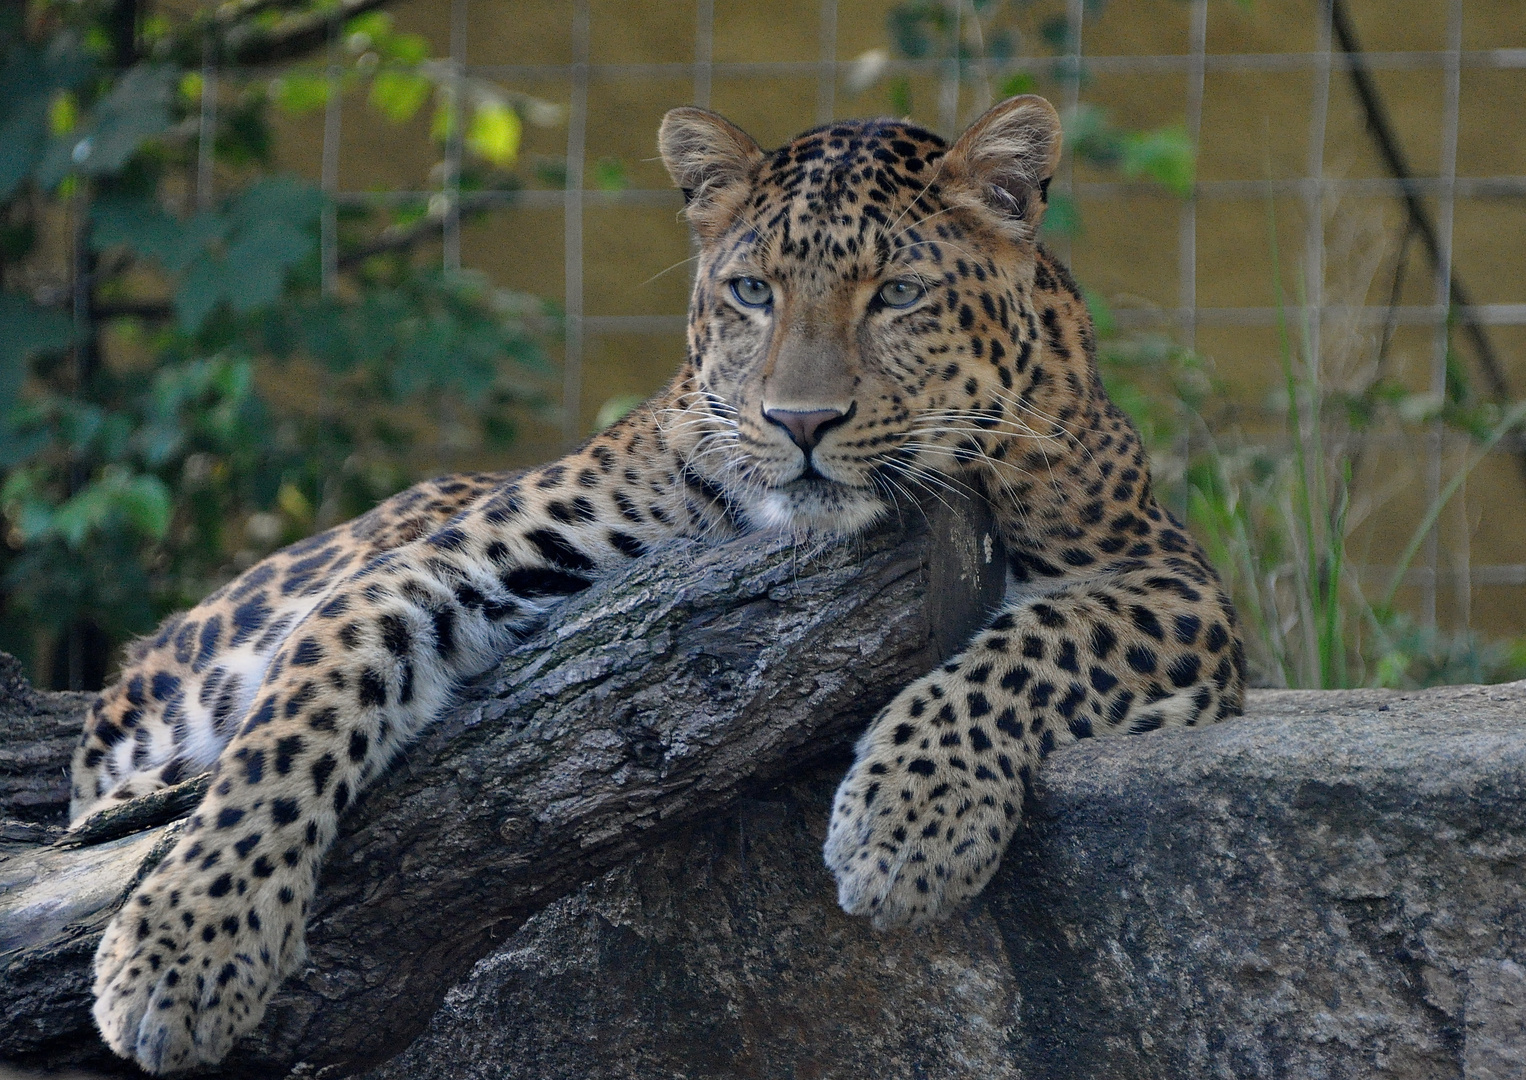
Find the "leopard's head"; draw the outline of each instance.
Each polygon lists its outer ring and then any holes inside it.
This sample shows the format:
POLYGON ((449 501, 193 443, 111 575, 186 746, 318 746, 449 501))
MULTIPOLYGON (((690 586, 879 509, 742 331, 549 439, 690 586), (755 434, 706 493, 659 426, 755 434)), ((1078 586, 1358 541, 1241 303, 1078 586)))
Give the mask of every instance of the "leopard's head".
POLYGON ((851 533, 871 523, 899 493, 911 494, 968 465, 972 434, 1005 430, 1039 329, 1032 308, 1037 232, 1060 151, 1059 117, 1043 98, 1021 95, 992 107, 949 147, 939 136, 901 120, 852 121, 817 128, 771 153, 719 115, 695 108, 674 109, 663 120, 659 141, 664 163, 684 195, 699 254, 688 323, 690 393, 672 422, 674 432, 697 440, 695 464, 729 493, 757 527, 851 533))

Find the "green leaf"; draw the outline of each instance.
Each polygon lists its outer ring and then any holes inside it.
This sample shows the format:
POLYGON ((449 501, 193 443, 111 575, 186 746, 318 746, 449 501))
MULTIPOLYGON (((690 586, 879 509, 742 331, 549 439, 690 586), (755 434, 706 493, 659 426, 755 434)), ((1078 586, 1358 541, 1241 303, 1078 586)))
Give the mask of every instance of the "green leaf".
POLYGON ((141 535, 155 539, 164 538, 171 520, 173 505, 169 490, 161 479, 151 474, 135 473, 122 465, 109 465, 93 480, 50 515, 33 513, 28 522, 33 540, 49 534, 57 535, 72 549, 79 550, 91 536, 115 521, 120 521, 141 535))
POLYGON ((1185 197, 1191 194, 1195 177, 1195 148, 1183 125, 1175 125, 1148 132, 1129 133, 1123 136, 1121 168, 1126 175, 1132 177, 1143 176, 1153 180, 1179 196, 1185 197))
MULTIPOLYGON (((248 312, 272 304, 281 296, 289 270, 310 257, 316 248, 315 226, 324 203, 322 193, 305 182, 279 177, 256 181, 230 202, 217 225, 225 239, 225 250, 221 255, 210 253, 189 263, 175 295, 175 308, 181 327, 188 333, 197 333, 211 314, 226 302, 236 312, 248 312)), ((209 237, 213 227, 206 226, 209 237)))
POLYGON ((1096 106, 1083 103, 1067 114, 1064 124, 1064 142, 1075 157, 1103 167, 1115 167, 1123 154, 1123 136, 1110 122, 1105 111, 1096 106))
POLYGON ((0 70, 0 102, 4 103, 0 125, 0 200, 8 199, 22 181, 32 172, 48 146, 50 113, 59 94, 80 88, 94 71, 94 63, 79 47, 77 39, 66 32, 53 37, 45 49, 18 43, 10 49, 0 70))
POLYGON ((233 311, 248 312, 275 302, 282 292, 288 271, 311 254, 317 244, 310 230, 301 228, 299 223, 268 220, 254 223, 239 232, 227 249, 226 266, 238 279, 236 287, 230 287, 227 296, 233 311))
POLYGON ((600 190, 613 191, 625 190, 629 185, 629 179, 624 162, 617 158, 604 158, 596 163, 592 171, 595 186, 600 190))
POLYGON ((139 532, 156 539, 162 539, 168 530, 172 514, 172 498, 167 486, 157 477, 150 474, 142 474, 135 477, 121 489, 117 497, 117 506, 129 523, 139 532))
POLYGON ((196 334, 207 319, 227 296, 236 281, 230 277, 222 260, 207 258, 193 263, 175 292, 174 305, 179 325, 188 334, 196 334))
POLYGON ((377 73, 373 80, 369 97, 370 103, 392 121, 398 124, 412 119, 427 100, 433 87, 428 79, 414 73, 392 69, 385 69, 377 73))
POLYGON ((1015 72, 1006 79, 1001 86, 1000 93, 1003 98, 1031 93, 1036 87, 1036 80, 1029 72, 1015 72))
POLYGON ((1083 299, 1092 317, 1097 336, 1105 340, 1112 337, 1116 332, 1116 323, 1110 306, 1102 295, 1082 286, 1083 299))
POLYGON ((489 101, 479 105, 474 112, 465 140, 467 148, 480 157, 498 166, 506 166, 513 163, 517 156, 522 134, 522 124, 516 112, 505 103, 489 101))
POLYGON ((1068 18, 1061 13, 1050 17, 1041 24, 1039 34, 1043 41, 1056 53, 1065 53, 1071 51, 1070 35, 1070 24, 1068 18))
POLYGON ((167 65, 140 64, 128 70, 115 83, 105 97, 94 105, 84 124, 68 134, 53 139, 37 172, 38 183, 50 188, 58 184, 68 173, 76 171, 86 175, 106 175, 118 172, 146 141, 164 132, 171 124, 170 108, 178 78, 177 70, 167 65))
POLYGON ((643 402, 646 397, 638 394, 619 394, 608 399, 600 406, 594 421, 595 430, 602 430, 616 423, 643 402))
POLYGON ((1073 198, 1064 193, 1051 189, 1041 228, 1045 234, 1051 236, 1075 237, 1081 234, 1081 223, 1078 206, 1073 198))
POLYGON ((10 430, 6 419, 15 407, 27 372, 27 362, 36 352, 66 348, 73 342, 73 320, 63 312, 40 307, 24 297, 11 292, 0 292, 0 428, 10 430))
POLYGON ((417 64, 427 59, 429 52, 429 42, 421 35, 405 33, 393 33, 377 41, 379 52, 388 60, 402 64, 417 64))
POLYGON ((31 500, 37 484, 36 472, 23 468, 11 471, 0 486, 0 501, 8 508, 13 504, 31 500))
POLYGON ((280 294, 289 270, 309 257, 316 249, 316 224, 324 203, 322 193, 311 186, 288 177, 260 180, 245 190, 229 211, 234 227, 228 241, 226 258, 229 268, 236 268, 240 283, 228 296, 235 311, 249 311, 275 301, 280 294))
POLYGON ((8 199, 18 186, 32 170, 45 144, 46 131, 44 107, 39 107, 41 103, 23 103, 13 106, 11 113, 0 125, 0 199, 8 199))
POLYGON ((22 296, 11 292, 0 292, 0 365, 7 369, 38 351, 65 348, 73 341, 73 320, 62 311, 42 307, 22 296))
POLYGON ((251 184, 230 204, 229 213, 236 226, 258 221, 283 220, 296 227, 313 228, 324 205, 324 196, 316 186, 291 176, 276 176, 261 179, 251 184))
POLYGON ((79 122, 79 111, 78 100, 71 91, 61 91, 55 94, 49 109, 48 125, 50 134, 57 136, 62 136, 73 132, 79 122))
POLYGON ((98 483, 90 485, 71 498, 54 512, 46 525, 40 528, 40 521, 33 525, 34 537, 39 539, 47 533, 57 534, 70 548, 78 549, 90 533, 99 527, 106 517, 109 508, 108 497, 98 483))
POLYGON ((287 72, 271 81, 270 87, 271 97, 282 110, 294 116, 299 116, 323 108, 327 103, 331 87, 327 74, 298 70, 287 72))
POLYGON ((542 158, 534 163, 533 167, 536 178, 549 187, 558 188, 563 188, 567 187, 568 177, 565 159, 546 159, 542 158))
POLYGON ((922 58, 930 53, 931 41, 925 25, 927 17, 922 4, 909 3, 900 5, 892 9, 887 16, 888 29, 894 45, 903 56, 912 59, 922 58))
POLYGON ((355 16, 345 24, 345 34, 352 39, 363 37, 364 41, 353 41, 350 48, 362 50, 371 46, 378 39, 388 36, 392 32, 393 20, 389 13, 380 11, 371 11, 355 16))
POLYGON ((107 195, 97 200, 91 209, 93 226, 91 234, 92 245, 97 251, 123 245, 140 257, 156 261, 170 274, 179 274, 189 265, 202 259, 210 246, 223 238, 228 224, 219 214, 201 213, 188 220, 182 220, 168 213, 152 198, 139 198, 107 195))
POLYGON ((195 108, 200 106, 205 89, 204 79, 201 73, 196 71, 188 71, 181 77, 177 89, 180 101, 188 108, 195 108))

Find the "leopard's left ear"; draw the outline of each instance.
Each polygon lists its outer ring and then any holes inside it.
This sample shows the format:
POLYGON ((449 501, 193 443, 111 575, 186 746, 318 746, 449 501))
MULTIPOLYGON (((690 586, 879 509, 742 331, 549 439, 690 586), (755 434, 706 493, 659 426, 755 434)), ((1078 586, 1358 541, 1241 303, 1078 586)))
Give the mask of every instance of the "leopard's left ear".
POLYGON ((1047 205, 1047 189, 1059 162, 1062 138, 1059 118, 1053 106, 1043 97, 1024 95, 1006 99, 986 111, 963 133, 949 150, 943 170, 948 184, 956 190, 963 188, 978 199, 981 206, 999 217, 1017 240, 1033 240, 1047 205))

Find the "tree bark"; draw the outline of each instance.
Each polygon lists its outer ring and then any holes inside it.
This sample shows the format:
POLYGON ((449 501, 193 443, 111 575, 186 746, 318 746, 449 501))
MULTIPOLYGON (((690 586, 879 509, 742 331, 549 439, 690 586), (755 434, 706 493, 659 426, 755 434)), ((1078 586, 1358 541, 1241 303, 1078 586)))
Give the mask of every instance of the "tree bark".
MULTIPOLYGON (((286 982, 259 1029, 233 1049, 223 1075, 346 1075, 395 1055, 423 1030, 447 990, 535 911, 763 785, 845 754, 851 737, 905 682, 953 652, 984 620, 1002 593, 1004 565, 983 506, 950 498, 951 505, 905 511, 899 521, 847 543, 801 547, 781 539, 750 539, 724 545, 675 544, 568 602, 545 628, 472 688, 351 812, 328 859, 309 925, 309 964, 286 982)), ((36 760, 51 779, 30 796, 31 819, 0 830, 0 1057, 49 1067, 86 1063, 125 1070, 99 1043, 89 1016, 90 961, 103 927, 131 889, 176 839, 183 814, 200 789, 174 790, 123 808, 95 824, 92 844, 68 847, 56 843, 59 822, 39 823, 42 789, 58 793, 58 716, 43 739, 17 717, 79 709, 81 698, 27 693, 0 707, 0 781, 9 760, 36 760)), ((0 812, 15 817, 23 801, 6 786, 0 812)))

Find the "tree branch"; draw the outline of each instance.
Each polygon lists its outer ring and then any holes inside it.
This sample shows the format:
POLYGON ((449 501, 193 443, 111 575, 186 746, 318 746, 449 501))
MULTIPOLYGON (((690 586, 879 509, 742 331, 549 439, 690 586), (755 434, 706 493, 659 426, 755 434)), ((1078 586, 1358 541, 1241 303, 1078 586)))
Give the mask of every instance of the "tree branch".
MULTIPOLYGON (((1442 251, 1436 227, 1423 203, 1419 190, 1412 182, 1413 175, 1381 95, 1373 79, 1343 0, 1331 0, 1331 25, 1339 46, 1348 58, 1348 69, 1353 89, 1363 110, 1367 127, 1392 177, 1399 182, 1410 227, 1420 235, 1434 271, 1442 267, 1442 251)), ((1514 399, 1501 362, 1483 325, 1471 314, 1472 298, 1453 265, 1449 270, 1449 302, 1463 330, 1473 345, 1476 357, 1495 401, 1508 406, 1514 399)), ((1526 448, 1519 448, 1516 453, 1518 469, 1526 480, 1526 448)))
POLYGON ((245 12, 237 12, 225 24, 219 16, 218 29, 221 36, 221 56, 223 61, 248 65, 270 63, 303 55, 321 47, 327 40, 331 27, 365 12, 384 5, 389 0, 339 0, 338 4, 289 13, 266 26, 248 19, 245 12))
MULTIPOLYGON (((966 639, 1000 598, 1004 565, 983 510, 945 494, 958 510, 905 511, 904 524, 816 551, 779 539, 670 546, 574 599, 437 724, 348 819, 328 859, 309 928, 310 967, 285 985, 260 1029, 236 1048, 225 1067, 235 1075, 279 1076, 301 1060, 345 1074, 390 1057, 422 1030, 448 988, 535 910, 768 781, 844 752, 849 737, 912 676, 926 670, 966 639)), ((0 1038, 0 1057, 50 1066, 110 1063, 89 1022, 89 965, 101 930, 130 887, 179 834, 178 822, 75 850, 18 841, 0 847, 0 1011, 10 1020, 0 1038)))
MULTIPOLYGON (((376 236, 353 249, 339 254, 338 265, 339 270, 351 270, 371 257, 407 250, 440 234, 443 224, 443 218, 429 216, 407 225, 390 226, 380 231, 376 236)), ((165 320, 174 317, 173 303, 168 300, 127 299, 123 300, 93 300, 89 310, 92 320, 130 317, 148 320, 165 320)), ((66 303, 68 299, 66 295, 57 302, 66 303)))

